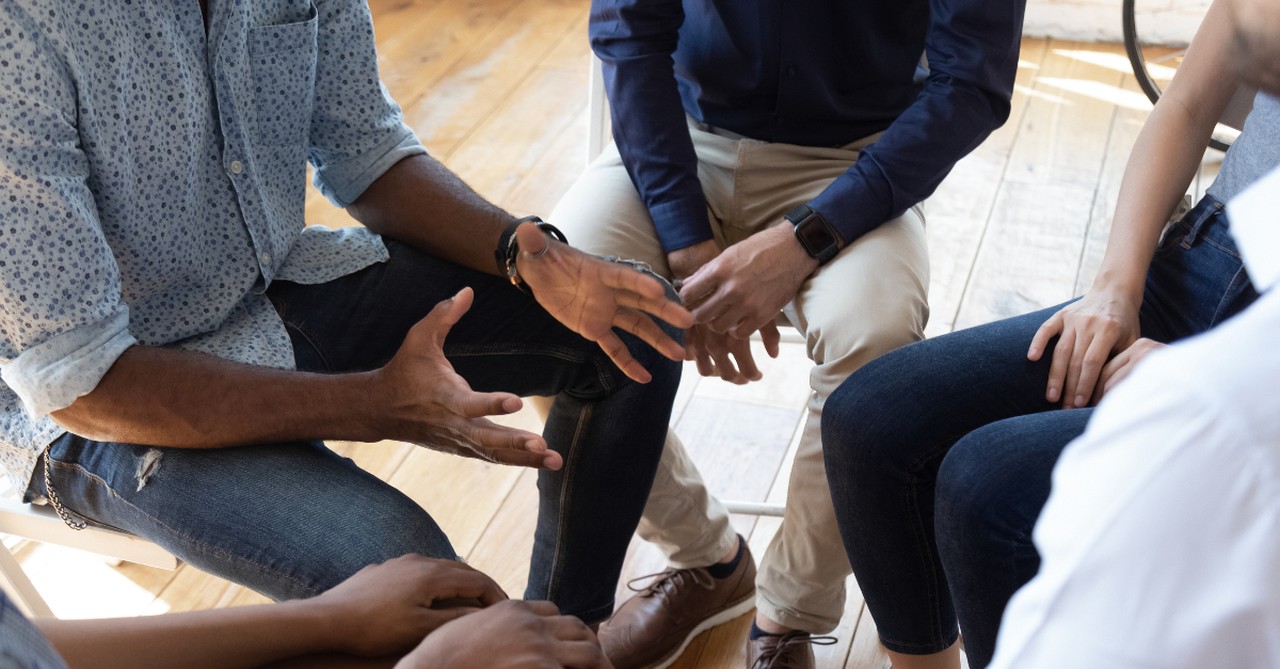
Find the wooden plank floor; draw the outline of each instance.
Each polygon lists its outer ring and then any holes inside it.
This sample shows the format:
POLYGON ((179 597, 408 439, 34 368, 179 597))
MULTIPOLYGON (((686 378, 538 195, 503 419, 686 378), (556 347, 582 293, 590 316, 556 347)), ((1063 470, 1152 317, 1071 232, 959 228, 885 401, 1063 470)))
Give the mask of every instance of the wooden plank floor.
MULTIPOLYGON (((932 268, 930 336, 1059 302, 1087 288, 1100 260, 1123 166, 1149 107, 1133 83, 1121 50, 1116 46, 1029 39, 1024 42, 1012 112, 1008 123, 958 165, 926 207, 932 268)), ((547 214, 585 164, 587 75, 586 4, 578 0, 372 0, 384 81, 431 152, 453 168, 479 192, 513 212, 547 214)), ((806 397, 808 364, 800 344, 785 344, 781 356, 764 366, 765 380, 743 388, 699 378, 690 366, 687 370, 672 419, 713 489, 730 498, 781 501, 806 397)), ((494 576, 511 594, 523 591, 536 502, 532 472, 458 459, 402 444, 334 444, 335 448, 400 488, 429 510, 472 564, 494 576)), ((130 565, 109 566, 95 557, 60 548, 25 543, 19 556, 58 614, 68 617, 128 615, 264 602, 260 595, 183 565, 174 573, 130 565)), ((867 669, 888 667, 853 579, 837 644, 815 648, 821 668, 867 669)), ((697 638, 675 667, 742 667, 747 615, 697 638)), ((633 541, 619 593, 625 597, 625 580, 663 569, 663 559, 655 548, 633 541)), ((733 520, 759 556, 778 527, 777 519, 740 516, 733 520)), ((332 226, 351 225, 350 219, 312 192, 307 205, 308 222, 332 226)), ((1195 191, 1202 192, 1219 158, 1211 152, 1195 191)), ((527 410, 510 421, 536 430, 538 420, 527 410)))

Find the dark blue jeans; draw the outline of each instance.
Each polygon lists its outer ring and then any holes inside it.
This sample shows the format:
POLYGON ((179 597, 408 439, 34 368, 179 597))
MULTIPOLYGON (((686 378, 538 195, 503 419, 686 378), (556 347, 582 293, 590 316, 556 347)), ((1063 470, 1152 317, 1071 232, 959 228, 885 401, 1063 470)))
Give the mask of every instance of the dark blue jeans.
MULTIPOLYGON (((1030 535, 1049 493, 1051 472, 1062 449, 1084 430, 1092 408, 1063 410, 1045 400, 1050 354, 1033 364, 1025 356, 1034 333, 1060 306, 911 344, 871 362, 850 377, 826 402, 822 428, 827 470, 844 545, 884 646, 899 653, 926 654, 941 651, 957 640, 957 617, 971 667, 989 664, 1004 606, 1015 591, 1034 576, 1040 563, 1030 535)), ((1221 204, 1207 197, 1165 236, 1150 267, 1139 319, 1142 335, 1165 343, 1200 333, 1243 309, 1257 297, 1230 237, 1221 204)))
MULTIPOLYGON (((596 346, 560 325, 529 297, 503 280, 430 257, 389 239, 390 261, 322 285, 272 284, 268 293, 292 335, 298 369, 331 374, 377 368, 391 359, 409 329, 439 301, 470 285, 476 290, 474 306, 449 333, 443 350, 457 371, 478 391, 506 390, 521 395, 558 395, 543 433, 550 447, 563 454, 563 470, 539 472, 540 505, 526 597, 553 600, 564 611, 594 623, 609 616, 625 552, 647 498, 666 433, 681 368, 630 335, 623 337, 634 356, 654 375, 649 384, 632 383, 596 346)), ((279 599, 311 596, 330 588, 364 566, 407 553, 457 558, 448 538, 419 504, 316 441, 207 450, 179 449, 90 441, 66 434, 53 445, 52 481, 66 506, 91 520, 147 537, 193 565, 279 599)), ((38 471, 30 492, 43 495, 44 486, 38 471)))

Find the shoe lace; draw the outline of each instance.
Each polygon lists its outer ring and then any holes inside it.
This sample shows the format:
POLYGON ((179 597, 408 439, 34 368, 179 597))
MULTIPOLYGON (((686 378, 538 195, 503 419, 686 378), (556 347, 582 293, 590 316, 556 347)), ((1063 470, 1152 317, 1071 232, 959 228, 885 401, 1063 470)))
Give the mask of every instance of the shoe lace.
POLYGON ((815 645, 820 646, 833 645, 839 640, 833 636, 814 636, 801 632, 792 632, 782 636, 777 643, 763 648, 761 654, 750 669, 770 669, 776 659, 782 656, 784 650, 795 646, 808 645, 815 645))
POLYGON ((710 575, 705 569, 681 569, 669 568, 663 571, 641 576, 631 579, 627 583, 628 589, 639 594, 639 596, 649 596, 664 591, 672 594, 688 581, 705 588, 711 588, 715 586, 710 575), (636 584, 647 579, 653 579, 647 586, 637 587, 636 584))

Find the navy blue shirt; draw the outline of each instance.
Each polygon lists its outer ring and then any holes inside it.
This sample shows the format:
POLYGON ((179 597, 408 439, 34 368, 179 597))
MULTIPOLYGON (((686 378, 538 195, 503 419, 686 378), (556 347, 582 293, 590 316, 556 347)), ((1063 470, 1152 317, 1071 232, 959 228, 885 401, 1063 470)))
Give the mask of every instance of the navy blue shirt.
POLYGON ((928 197, 956 162, 1007 119, 1020 46, 1024 0, 592 0, 590 43, 603 64, 605 85, 612 108, 614 136, 624 162, 652 216, 664 249, 669 252, 713 238, 684 116, 757 140, 816 146, 840 146, 883 132, 848 171, 808 204, 825 216, 848 243, 928 197), (928 76, 918 75, 922 54, 927 55, 928 76))

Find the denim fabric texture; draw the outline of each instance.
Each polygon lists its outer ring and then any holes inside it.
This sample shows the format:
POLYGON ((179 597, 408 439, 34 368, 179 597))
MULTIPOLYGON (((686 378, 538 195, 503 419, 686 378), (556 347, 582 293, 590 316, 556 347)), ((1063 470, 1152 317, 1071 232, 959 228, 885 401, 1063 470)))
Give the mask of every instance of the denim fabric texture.
POLYGON ((66 669, 66 665, 39 630, 16 607, 4 592, 0 589, 0 669, 66 669))
MULTIPOLYGON (((1044 399, 1051 354, 1031 363, 1025 356, 1035 330, 1062 305, 908 345, 867 365, 853 375, 827 400, 823 426, 826 465, 843 541, 885 647, 908 655, 940 652, 957 640, 957 618, 971 667, 983 667, 990 661, 1002 612, 1012 594, 1036 573, 1040 561, 1030 538, 1034 524, 1048 496, 1052 469, 1063 447, 1082 433, 1093 408, 1064 410, 1044 399)), ((1203 332, 1243 309, 1257 298, 1230 235, 1222 205, 1208 196, 1167 232, 1152 261, 1140 314, 1142 336, 1168 343, 1203 332)))
MULTIPOLYGON (((563 611, 596 623, 609 615, 625 552, 646 500, 663 443, 682 367, 628 334, 623 337, 633 355, 654 375, 650 384, 632 383, 595 345, 566 329, 530 298, 503 279, 449 264, 388 238, 389 261, 323 284, 274 283, 267 293, 290 331, 299 370, 333 373, 375 369, 392 358, 408 330, 438 302, 468 285, 476 290, 475 304, 448 335, 443 350, 455 368, 477 391, 506 390, 522 395, 558 395, 544 433, 550 447, 564 455, 563 469, 539 473, 540 502, 527 597, 553 600, 563 611)), ((198 568, 246 585, 275 599, 308 597, 334 586, 362 567, 410 552, 456 559, 450 540, 426 511, 408 497, 315 441, 205 450, 93 442, 67 433, 53 443, 51 479, 65 506, 95 521, 149 538, 198 568)), ((35 476, 27 495, 44 494, 44 480, 35 476)))

